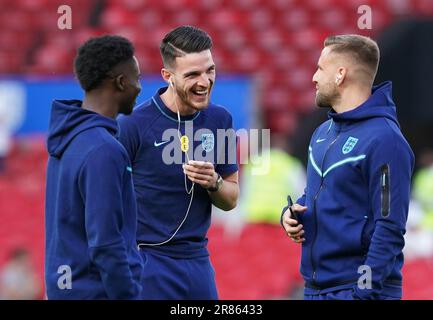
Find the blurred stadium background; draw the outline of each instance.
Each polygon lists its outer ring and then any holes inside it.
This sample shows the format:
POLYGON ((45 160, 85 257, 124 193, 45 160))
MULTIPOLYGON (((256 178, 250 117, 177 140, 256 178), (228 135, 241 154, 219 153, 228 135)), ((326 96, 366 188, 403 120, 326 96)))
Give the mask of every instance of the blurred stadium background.
POLYGON ((300 297, 302 282, 299 272, 300 248, 287 239, 279 224, 279 215, 287 194, 297 197, 303 187, 308 140, 316 125, 326 118, 327 113, 314 107, 314 89, 311 82, 324 38, 331 34, 356 33, 370 36, 377 40, 383 53, 377 81, 393 80, 395 98, 402 128, 417 156, 417 170, 408 226, 404 286, 404 299, 433 299, 433 63, 433 0, 124 0, 0 0, 0 132, 2 136, 4 165, 0 174, 0 298, 43 298, 44 211, 45 170, 47 157, 44 142, 51 102, 53 98, 81 98, 82 94, 72 75, 72 63, 77 47, 90 37, 107 33, 124 35, 134 43, 144 79, 139 101, 145 101, 162 82, 159 77, 161 62, 158 49, 160 40, 167 31, 181 24, 195 25, 209 32, 215 42, 213 52, 218 74, 213 100, 226 106, 234 115, 236 128, 270 128, 272 133, 272 157, 271 170, 267 176, 252 178, 249 165, 241 167, 241 203, 232 215, 215 212, 209 236, 209 244, 221 299, 295 299, 300 297), (59 30, 56 23, 59 18, 58 7, 65 4, 72 8, 72 30, 59 30), (372 30, 358 29, 358 7, 367 4, 372 10, 372 30), (28 273, 33 269, 35 276, 28 279, 34 288, 25 290, 15 271, 28 273), (11 136, 11 145, 7 147, 8 132, 11 136))

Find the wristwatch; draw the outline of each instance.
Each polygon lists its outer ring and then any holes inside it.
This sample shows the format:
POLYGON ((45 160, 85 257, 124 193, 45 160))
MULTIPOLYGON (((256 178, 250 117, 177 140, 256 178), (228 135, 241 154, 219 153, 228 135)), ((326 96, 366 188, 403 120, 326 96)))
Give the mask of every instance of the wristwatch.
POLYGON ((213 187, 211 187, 207 189, 210 192, 216 192, 220 189, 222 185, 224 180, 223 179, 220 174, 218 174, 217 181, 216 180, 216 185, 213 187))

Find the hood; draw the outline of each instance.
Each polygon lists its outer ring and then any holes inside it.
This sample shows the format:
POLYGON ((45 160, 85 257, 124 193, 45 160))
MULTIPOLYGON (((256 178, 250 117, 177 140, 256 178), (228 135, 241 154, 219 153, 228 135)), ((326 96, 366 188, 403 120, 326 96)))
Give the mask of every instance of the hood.
POLYGON ((351 122, 360 121, 376 117, 384 117, 390 119, 398 125, 396 106, 392 99, 392 81, 387 81, 373 87, 371 96, 362 104, 355 109, 341 113, 337 113, 332 109, 328 114, 329 118, 336 122, 351 122))
POLYGON ((47 142, 47 148, 50 155, 55 157, 60 158, 71 141, 80 133, 88 129, 96 127, 102 127, 107 129, 112 134, 116 136, 118 132, 118 126, 116 120, 106 117, 94 112, 81 108, 82 101, 78 100, 54 100, 52 105, 47 142))

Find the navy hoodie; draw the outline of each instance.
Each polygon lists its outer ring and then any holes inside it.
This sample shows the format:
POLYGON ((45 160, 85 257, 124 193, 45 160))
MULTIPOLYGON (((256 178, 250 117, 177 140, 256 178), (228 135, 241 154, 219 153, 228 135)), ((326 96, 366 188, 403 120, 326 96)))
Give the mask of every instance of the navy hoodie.
POLYGON ((118 127, 115 120, 81 108, 81 101, 75 100, 66 101, 54 100, 52 107, 47 144, 49 155, 47 172, 45 224, 46 230, 45 277, 48 299, 137 299, 141 291, 142 262, 136 246, 136 203, 132 180, 130 162, 126 151, 116 138, 118 127))
POLYGON ((402 134, 397 120, 395 104, 392 99, 392 82, 386 82, 372 88, 372 94, 368 100, 353 110, 343 113, 329 112, 330 119, 317 128, 313 134, 309 147, 309 158, 307 172, 307 185, 304 195, 296 202, 309 208, 300 220, 304 227, 306 240, 302 246, 301 272, 306 282, 306 294, 324 293, 339 289, 353 288, 353 298, 374 299, 386 296, 401 298, 402 292, 401 286, 402 276, 404 237, 409 204, 411 177, 413 172, 414 158, 413 152, 402 134), (371 289, 367 280, 371 272, 371 289))

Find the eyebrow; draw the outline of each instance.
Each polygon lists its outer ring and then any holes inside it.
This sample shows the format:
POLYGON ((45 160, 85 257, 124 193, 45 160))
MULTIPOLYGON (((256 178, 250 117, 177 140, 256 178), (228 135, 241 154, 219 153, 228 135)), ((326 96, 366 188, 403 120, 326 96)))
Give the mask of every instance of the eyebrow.
MULTIPOLYGON (((194 71, 187 72, 182 76, 187 77, 193 75, 199 75, 201 72, 197 70, 192 70, 194 71)), ((208 71, 215 70, 215 64, 214 64, 210 66, 207 70, 208 71)))

